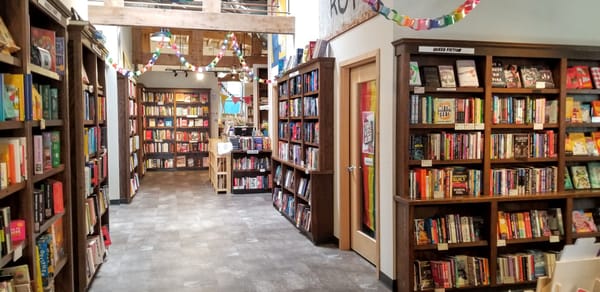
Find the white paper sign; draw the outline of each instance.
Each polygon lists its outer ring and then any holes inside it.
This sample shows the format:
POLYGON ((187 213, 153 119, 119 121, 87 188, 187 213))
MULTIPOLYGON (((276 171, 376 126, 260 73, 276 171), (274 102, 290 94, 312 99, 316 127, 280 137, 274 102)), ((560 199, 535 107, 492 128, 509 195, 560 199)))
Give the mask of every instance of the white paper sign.
POLYGON ((453 54, 459 54, 472 55, 475 53, 473 48, 450 47, 438 46, 440 47, 434 46, 419 46, 418 51, 424 53, 432 53, 453 54))

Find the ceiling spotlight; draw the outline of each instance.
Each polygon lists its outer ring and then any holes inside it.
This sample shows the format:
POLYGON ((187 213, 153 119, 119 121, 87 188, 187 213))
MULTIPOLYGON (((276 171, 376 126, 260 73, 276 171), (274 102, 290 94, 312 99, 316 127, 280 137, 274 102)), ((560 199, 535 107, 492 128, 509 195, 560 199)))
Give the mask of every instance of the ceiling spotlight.
POLYGON ((204 74, 202 73, 196 73, 196 79, 199 81, 204 79, 204 74))
POLYGON ((169 42, 171 37, 171 33, 169 29, 167 28, 161 28, 159 32, 155 32, 151 34, 150 38, 152 41, 161 42, 159 41, 169 42))

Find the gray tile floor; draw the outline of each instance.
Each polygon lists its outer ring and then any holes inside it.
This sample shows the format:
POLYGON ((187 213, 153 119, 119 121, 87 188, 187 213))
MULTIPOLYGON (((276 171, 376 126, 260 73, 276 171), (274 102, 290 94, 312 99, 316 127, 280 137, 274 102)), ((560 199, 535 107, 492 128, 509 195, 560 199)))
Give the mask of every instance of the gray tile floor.
POLYGON ((334 246, 315 246, 295 229, 288 221, 276 212, 272 206, 269 194, 243 195, 216 195, 212 189, 206 172, 151 172, 143 179, 140 191, 130 205, 112 205, 110 211, 110 224, 112 243, 107 260, 101 267, 91 287, 90 292, 147 291, 369 291, 390 291, 377 279, 375 267, 353 252, 341 251, 334 246))

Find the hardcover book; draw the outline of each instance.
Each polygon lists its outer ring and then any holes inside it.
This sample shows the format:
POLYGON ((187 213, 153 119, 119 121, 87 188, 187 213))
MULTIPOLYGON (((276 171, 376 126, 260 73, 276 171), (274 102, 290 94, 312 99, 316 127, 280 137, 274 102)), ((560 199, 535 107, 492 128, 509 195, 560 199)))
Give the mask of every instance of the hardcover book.
POLYGON ((2 18, 1 16, 0 18, 0 53, 9 55, 16 52, 20 50, 20 47, 17 46, 9 31, 2 18))
POLYGON ((600 188, 600 162, 588 162, 587 164, 589 177, 591 188, 600 188))
POLYGON ((595 89, 600 89, 600 67, 591 67, 590 69, 590 73, 592 78, 593 84, 595 89))
POLYGON ((51 30, 34 27, 31 27, 31 44, 35 46, 46 50, 50 53, 51 59, 50 66, 49 70, 56 71, 56 32, 51 30))
POLYGON ((572 146, 572 154, 575 155, 587 155, 589 154, 587 150, 588 149, 586 140, 585 135, 583 132, 573 132, 568 134, 569 139, 572 146))
POLYGON ((573 184, 568 170, 565 166, 564 183, 564 189, 567 190, 572 190, 573 188, 573 184))
POLYGON ((415 61, 411 61, 409 64, 410 75, 409 84, 411 86, 421 86, 421 81, 419 67, 417 62, 415 61))
POLYGON ((425 66, 421 69, 423 69, 423 75, 426 88, 427 87, 437 88, 441 87, 441 85, 438 72, 438 68, 435 66, 425 66))
POLYGON ((416 244, 419 245, 423 245, 431 243, 428 237, 427 232, 425 229, 425 220, 423 219, 414 219, 415 228, 415 232, 416 244))
POLYGON ((448 88, 452 88, 456 87, 456 83, 455 79, 454 70, 452 65, 440 65, 438 66, 441 85, 441 87, 448 88))
POLYGON ((579 105, 579 109, 581 113, 581 121, 584 123, 591 123, 591 104, 589 103, 580 103, 579 105))
POLYGON ((567 89, 575 89, 580 88, 580 84, 577 71, 574 67, 569 67, 568 69, 567 67, 566 78, 566 85, 567 89))
POLYGON ((477 72, 474 60, 456 60, 456 66, 458 75, 459 87, 478 87, 479 85, 478 79, 477 72))
POLYGON ((422 290, 421 291, 434 288, 433 276, 430 263, 429 261, 415 260, 415 271, 417 278, 416 282, 418 290, 422 290))
POLYGON ((522 66, 520 69, 522 83, 524 88, 536 88, 537 75, 538 73, 536 68, 534 67, 528 67, 522 66))
POLYGON ((574 165, 572 166, 571 167, 571 174, 573 182, 575 189, 590 189, 591 187, 588 174, 586 167, 587 166, 579 165, 574 165))
POLYGON ((590 102, 591 106, 591 122, 594 123, 600 123, 600 100, 594 100, 590 102))
POLYGON ((589 89, 593 88, 591 77, 590 75, 588 66, 574 66, 576 73, 577 79, 579 84, 578 88, 589 89))
POLYGON ((545 88, 554 88, 555 86, 553 79, 553 75, 551 70, 549 68, 545 67, 539 67, 541 68, 537 68, 537 76, 536 80, 540 82, 544 82, 545 84, 545 88))
POLYGON ((501 63, 496 62, 492 64, 492 87, 502 88, 506 87, 506 81, 504 73, 504 70, 501 63))
POLYGON ((518 67, 518 66, 513 64, 511 65, 507 65, 504 70, 504 74, 507 88, 520 88, 522 87, 521 78, 519 74, 518 67))
POLYGON ((455 98, 433 98, 433 111, 434 109, 433 122, 435 124, 451 124, 455 122, 455 98))
POLYGON ((572 214, 573 230, 577 233, 595 232, 597 229, 593 219, 593 213, 582 210, 573 210, 572 214))
POLYGON ((524 133, 522 134, 514 134, 513 137, 513 154, 515 159, 526 158, 528 158, 530 150, 529 151, 530 145, 530 138, 529 134, 524 133))
POLYGON ((467 168, 461 166, 453 167, 452 174, 452 196, 467 196, 469 193, 469 188, 468 184, 469 180, 469 172, 467 168))

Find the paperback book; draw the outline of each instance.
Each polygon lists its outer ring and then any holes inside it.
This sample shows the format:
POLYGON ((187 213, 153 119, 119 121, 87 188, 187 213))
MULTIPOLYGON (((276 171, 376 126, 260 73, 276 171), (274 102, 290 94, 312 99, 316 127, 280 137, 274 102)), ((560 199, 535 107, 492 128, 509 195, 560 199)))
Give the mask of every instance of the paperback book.
POLYGON ((448 88, 452 88, 456 87, 456 85, 453 66, 451 65, 440 65, 438 66, 441 85, 441 87, 448 88))

